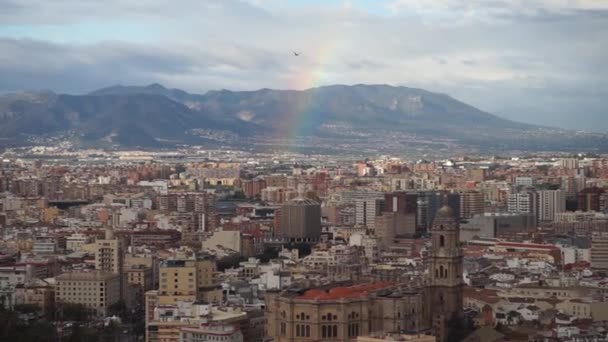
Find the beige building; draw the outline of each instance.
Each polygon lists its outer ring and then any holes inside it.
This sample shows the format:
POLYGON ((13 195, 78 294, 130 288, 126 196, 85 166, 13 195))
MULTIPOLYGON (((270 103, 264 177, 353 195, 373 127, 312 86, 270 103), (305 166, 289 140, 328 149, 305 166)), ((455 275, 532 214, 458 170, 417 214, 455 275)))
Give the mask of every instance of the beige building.
POLYGON ((119 240, 115 238, 113 230, 108 228, 105 233, 105 239, 96 241, 95 246, 95 263, 96 269, 101 271, 120 274, 124 263, 124 257, 121 244, 119 240))
POLYGON ((591 267, 595 270, 599 270, 608 271, 608 232, 594 232, 592 236, 591 255, 591 267))
POLYGON ((540 299, 553 298, 561 300, 578 299, 590 296, 600 291, 589 287, 556 287, 532 285, 520 285, 520 286, 500 291, 499 296, 503 298, 514 298, 512 297, 520 298, 522 297, 540 299))
POLYGON ((585 298, 581 299, 574 299, 555 304, 557 309, 565 313, 576 317, 580 319, 591 319, 594 321, 604 321, 608 320, 608 302, 593 300, 589 298, 585 298))
POLYGON ((33 284, 20 285, 15 288, 14 299, 14 305, 23 304, 34 305, 40 307, 45 314, 50 314, 53 312, 54 308, 55 293, 53 289, 49 284, 39 281, 39 283, 33 284))
POLYGON ((109 306, 116 303, 120 300, 120 275, 101 271, 94 271, 92 272, 71 272, 62 274, 56 277, 55 303, 59 304, 64 303, 81 304, 93 310, 98 317, 105 317, 109 306))
MULTIPOLYGON (((208 303, 216 303, 222 300, 223 294, 220 286, 217 282, 216 276, 217 272, 215 258, 205 255, 200 255, 196 257, 165 260, 160 263, 159 270, 159 289, 155 291, 149 291, 145 293, 146 335, 152 328, 155 334, 160 334, 159 330, 170 329, 167 333, 172 336, 170 340, 179 337, 178 327, 183 326, 183 323, 173 321, 169 322, 154 322, 158 311, 164 308, 176 305, 180 302, 191 302, 202 301, 208 303)), ((164 341, 162 338, 157 341, 164 341)))
POLYGON ((153 272, 152 268, 144 265, 132 265, 124 270, 127 284, 129 289, 128 293, 130 293, 129 299, 133 301, 129 306, 132 307, 139 305, 143 305, 145 299, 144 294, 148 291, 154 289, 154 285, 153 272))

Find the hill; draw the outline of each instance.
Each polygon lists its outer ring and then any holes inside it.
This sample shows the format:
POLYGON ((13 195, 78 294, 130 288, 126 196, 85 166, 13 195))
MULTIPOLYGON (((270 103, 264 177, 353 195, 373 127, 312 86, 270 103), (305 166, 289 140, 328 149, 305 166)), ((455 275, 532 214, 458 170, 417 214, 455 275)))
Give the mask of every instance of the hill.
POLYGON ((28 137, 71 133, 70 139, 90 144, 151 147, 185 143, 217 143, 238 146, 260 145, 286 147, 293 145, 325 147, 358 151, 373 145, 377 151, 394 151, 405 147, 412 148, 436 146, 441 149, 459 147, 475 150, 602 150, 608 147, 606 136, 534 126, 512 121, 482 111, 444 94, 430 92, 422 89, 384 85, 332 85, 300 91, 262 89, 254 91, 210 91, 205 94, 193 94, 177 89, 168 89, 156 83, 145 87, 115 86, 101 89, 85 95, 65 95, 49 93, 23 93, 0 96, 0 138, 22 142, 28 137))

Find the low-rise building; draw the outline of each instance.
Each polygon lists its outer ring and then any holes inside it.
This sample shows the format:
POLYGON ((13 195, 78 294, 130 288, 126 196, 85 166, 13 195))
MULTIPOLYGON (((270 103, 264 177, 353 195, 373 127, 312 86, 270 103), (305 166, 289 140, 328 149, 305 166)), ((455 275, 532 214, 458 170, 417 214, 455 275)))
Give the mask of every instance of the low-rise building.
POLYGON ((55 278, 56 282, 55 302, 59 305, 64 303, 79 304, 83 305, 89 308, 99 317, 105 317, 110 306, 116 303, 120 300, 120 275, 101 271, 93 271, 89 272, 78 271, 61 274, 55 278))

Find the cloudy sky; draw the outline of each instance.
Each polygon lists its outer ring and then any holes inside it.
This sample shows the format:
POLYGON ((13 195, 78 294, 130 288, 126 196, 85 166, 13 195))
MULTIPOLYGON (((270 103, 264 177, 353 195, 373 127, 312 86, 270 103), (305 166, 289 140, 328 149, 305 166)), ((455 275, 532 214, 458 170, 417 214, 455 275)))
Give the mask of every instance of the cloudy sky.
POLYGON ((608 130, 608 0, 241 0, 94 0, 0 0, 0 92, 47 89, 59 92, 82 93, 112 84, 141 85, 155 82, 197 93, 220 88, 243 90, 263 88, 303 89, 326 84, 384 83, 417 87, 448 94, 484 110, 520 121, 571 128, 608 130), (302 51, 302 56, 295 57, 291 50, 302 51))

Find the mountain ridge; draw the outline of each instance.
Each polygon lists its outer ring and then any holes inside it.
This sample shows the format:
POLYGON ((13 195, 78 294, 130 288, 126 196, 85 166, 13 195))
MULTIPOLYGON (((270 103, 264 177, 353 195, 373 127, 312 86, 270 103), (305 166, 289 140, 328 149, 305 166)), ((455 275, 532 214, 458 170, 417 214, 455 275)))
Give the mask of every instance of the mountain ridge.
POLYGON ((3 122, 0 132, 0 138, 11 137, 18 142, 21 136, 50 135, 73 131, 80 142, 128 146, 167 146, 173 144, 217 143, 238 146, 264 145, 271 146, 288 140, 310 145, 321 144, 336 146, 360 146, 365 141, 379 149, 396 149, 440 142, 444 146, 465 146, 480 150, 488 149, 503 150, 507 149, 596 148, 608 147, 605 137, 591 136, 562 136, 568 131, 516 122, 485 112, 445 94, 435 93, 424 89, 380 84, 330 85, 302 90, 277 90, 265 88, 250 91, 212 90, 200 95, 154 83, 146 86, 132 86, 116 85, 99 89, 83 95, 49 94, 12 94, 0 95, 0 118, 3 122), (392 135, 394 142, 382 143, 383 135, 392 135))

